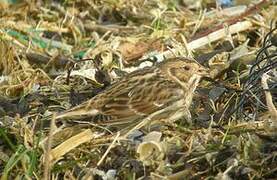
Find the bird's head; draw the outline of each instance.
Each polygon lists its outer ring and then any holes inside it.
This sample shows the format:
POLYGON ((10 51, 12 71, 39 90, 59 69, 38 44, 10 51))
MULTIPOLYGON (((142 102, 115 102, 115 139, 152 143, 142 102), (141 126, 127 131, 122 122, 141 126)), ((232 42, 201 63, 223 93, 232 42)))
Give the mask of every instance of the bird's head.
POLYGON ((194 60, 186 58, 179 57, 177 58, 167 59, 159 65, 159 67, 163 73, 164 74, 171 80, 173 80, 185 87, 189 87, 195 85, 197 85, 201 78, 202 77, 209 77, 209 70, 194 60))

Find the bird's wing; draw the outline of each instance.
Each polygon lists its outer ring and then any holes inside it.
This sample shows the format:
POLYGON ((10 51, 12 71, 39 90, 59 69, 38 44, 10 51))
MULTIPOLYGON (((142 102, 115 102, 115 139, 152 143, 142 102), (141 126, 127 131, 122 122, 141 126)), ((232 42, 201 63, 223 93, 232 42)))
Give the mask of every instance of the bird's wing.
POLYGON ((129 108, 137 113, 146 114, 148 115, 160 109, 162 109, 168 106, 172 102, 176 101, 178 99, 183 98, 184 93, 180 86, 173 82, 162 79, 159 79, 161 80, 150 82, 152 81, 148 81, 145 85, 145 86, 133 89, 130 94, 131 94, 129 103, 128 104, 129 108))
POLYGON ((103 92, 99 94, 90 100, 59 115, 58 118, 77 116, 89 116, 96 120, 106 120, 108 123, 125 121, 126 120, 134 120, 148 115, 166 106, 173 100, 177 98, 182 98, 183 92, 177 84, 158 76, 149 76, 144 78, 135 79, 132 81, 129 80, 125 82, 124 80, 111 86, 110 88, 103 92))

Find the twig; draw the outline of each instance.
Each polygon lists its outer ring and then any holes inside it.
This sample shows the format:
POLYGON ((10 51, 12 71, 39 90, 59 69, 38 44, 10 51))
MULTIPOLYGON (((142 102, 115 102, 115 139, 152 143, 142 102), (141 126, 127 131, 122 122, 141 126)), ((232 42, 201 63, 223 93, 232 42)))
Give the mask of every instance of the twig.
POLYGON ((96 137, 92 132, 90 129, 87 129, 82 132, 70 138, 55 148, 51 150, 50 155, 50 157, 49 157, 53 162, 57 160, 62 156, 73 149, 82 144, 89 141, 94 138, 96 138, 96 137))
MULTIPOLYGON (((249 21, 241 21, 243 22, 238 22, 235 24, 231 25, 231 26, 220 29, 209 34, 208 35, 192 41, 187 44, 187 48, 190 50, 196 49, 221 39, 231 34, 235 34, 249 29, 252 27, 252 23, 249 21)), ((177 50, 178 49, 171 49, 170 51, 166 51, 162 53, 162 57, 168 58, 172 57, 177 50)), ((160 56, 159 57, 160 59, 160 56)))
POLYGON ((167 179, 170 180, 177 180, 185 178, 183 177, 188 177, 192 172, 192 168, 188 168, 184 170, 182 170, 180 171, 171 175, 167 176, 167 179))
POLYGON ((234 17, 227 20, 221 24, 217 26, 205 31, 206 32, 202 32, 195 36, 194 37, 192 40, 198 39, 206 36, 210 34, 223 28, 225 27, 223 26, 229 25, 229 26, 237 23, 243 19, 244 18, 255 12, 260 9, 264 5, 268 2, 270 1, 268 0, 263 0, 258 3, 250 7, 243 13, 239 15, 234 17))
POLYGON ((55 130, 55 120, 56 114, 54 113, 51 121, 50 130, 47 141, 46 146, 45 154, 44 159, 44 172, 43 176, 44 178, 42 179, 46 180, 50 179, 51 163, 52 163, 51 160, 50 156, 52 143, 53 139, 53 135, 55 130))
POLYGON ((117 132, 117 133, 113 141, 108 148, 100 160, 98 161, 97 166, 100 166, 110 151, 113 147, 115 143, 118 139, 119 135, 120 137, 120 132, 117 132))
POLYGON ((277 128, 277 111, 275 106, 272 100, 272 96, 270 92, 266 90, 268 89, 269 89, 269 87, 267 83, 267 81, 269 77, 266 73, 262 75, 261 82, 263 89, 267 91, 265 91, 265 94, 266 102, 270 115, 271 113, 271 117, 270 120, 269 118, 267 122, 269 126, 269 130, 275 130, 276 132, 277 128))

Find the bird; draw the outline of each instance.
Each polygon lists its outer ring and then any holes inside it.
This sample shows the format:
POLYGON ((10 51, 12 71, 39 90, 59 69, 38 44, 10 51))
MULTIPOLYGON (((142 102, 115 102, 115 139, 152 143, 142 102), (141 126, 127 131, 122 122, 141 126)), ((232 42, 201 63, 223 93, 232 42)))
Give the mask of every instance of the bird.
POLYGON ((157 120, 162 119, 167 119, 173 122, 183 117, 190 118, 189 108, 192 101, 193 95, 202 77, 209 77, 209 70, 193 59, 182 57, 176 57, 174 58, 169 58, 153 66, 137 70, 128 74, 114 83, 91 99, 63 112, 57 114, 55 118, 56 120, 67 119, 85 119, 101 125, 117 125, 137 123, 146 118, 149 118, 157 120))

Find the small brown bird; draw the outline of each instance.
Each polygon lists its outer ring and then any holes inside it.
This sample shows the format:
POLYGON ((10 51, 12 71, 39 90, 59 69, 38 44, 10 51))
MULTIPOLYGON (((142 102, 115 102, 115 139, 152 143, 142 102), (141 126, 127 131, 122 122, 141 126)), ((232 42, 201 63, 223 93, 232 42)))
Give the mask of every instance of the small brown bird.
POLYGON ((189 109, 193 96, 195 90, 202 76, 209 76, 208 70, 193 60, 179 57, 165 60, 155 66, 142 69, 131 73, 117 82, 113 84, 108 88, 88 101, 85 102, 62 113, 57 115, 56 119, 61 119, 68 118, 73 119, 86 117, 90 117, 92 122, 96 122, 99 124, 114 125, 134 122, 138 122, 146 117, 150 117, 155 120, 162 119, 167 119, 171 121, 177 120, 183 117, 190 117, 189 109))

